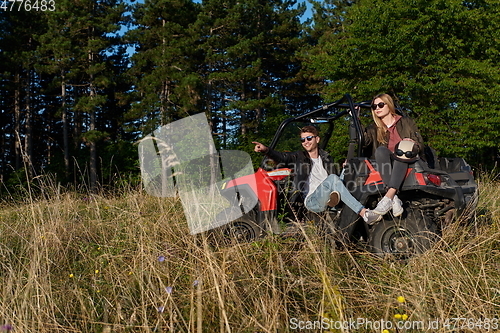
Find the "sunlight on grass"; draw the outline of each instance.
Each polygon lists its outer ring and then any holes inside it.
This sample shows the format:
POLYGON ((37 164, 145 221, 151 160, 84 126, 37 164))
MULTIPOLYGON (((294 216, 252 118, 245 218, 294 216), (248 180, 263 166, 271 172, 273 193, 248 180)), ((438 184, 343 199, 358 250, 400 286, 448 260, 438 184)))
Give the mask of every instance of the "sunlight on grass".
POLYGON ((313 226, 304 230, 301 240, 270 235, 252 243, 215 248, 202 235, 190 236, 179 199, 155 198, 135 189, 126 189, 115 195, 84 195, 64 191, 49 183, 39 192, 40 200, 26 199, 25 203, 16 205, 3 203, 0 213, 0 332, 317 332, 302 325, 328 325, 331 332, 453 332, 452 323, 461 327, 460 332, 480 332, 495 331, 500 305, 500 187, 498 182, 486 177, 479 180, 481 194, 477 212, 454 222, 445 229, 441 240, 429 251, 406 262, 386 261, 359 250, 335 249, 316 233, 313 226), (463 322, 452 322, 452 318, 465 318, 463 322))

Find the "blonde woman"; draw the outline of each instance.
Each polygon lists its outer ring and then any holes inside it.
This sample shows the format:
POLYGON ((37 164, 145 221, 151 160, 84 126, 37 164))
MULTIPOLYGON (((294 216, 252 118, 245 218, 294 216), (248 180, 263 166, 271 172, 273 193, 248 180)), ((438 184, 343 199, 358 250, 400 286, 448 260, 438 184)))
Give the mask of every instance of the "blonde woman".
POLYGON ((394 102, 391 96, 387 94, 379 94, 373 98, 371 105, 372 115, 374 123, 367 127, 365 133, 365 147, 371 147, 377 164, 377 169, 380 173, 387 188, 386 194, 379 202, 377 207, 372 211, 383 216, 392 209, 394 216, 399 216, 404 212, 401 200, 397 197, 397 193, 403 182, 408 168, 408 164, 413 162, 418 159, 423 152, 424 145, 423 140, 414 121, 410 118, 401 116, 396 113, 394 102))

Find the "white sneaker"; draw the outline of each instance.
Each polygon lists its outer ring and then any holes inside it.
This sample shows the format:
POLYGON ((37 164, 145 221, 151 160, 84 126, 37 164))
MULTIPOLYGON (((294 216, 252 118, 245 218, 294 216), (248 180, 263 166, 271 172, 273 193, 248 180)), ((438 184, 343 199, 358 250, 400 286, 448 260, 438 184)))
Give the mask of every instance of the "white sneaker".
POLYGON ((393 201, 389 198, 385 196, 378 202, 378 203, 376 207, 373 211, 375 213, 380 215, 384 215, 388 212, 393 208, 393 201))
POLYGON ((372 225, 381 220, 382 219, 382 215, 378 214, 373 211, 369 209, 366 209, 364 216, 363 214, 363 219, 368 225, 372 225))
POLYGON ((396 195, 393 200, 392 205, 393 215, 396 217, 398 217, 402 215, 404 211, 403 206, 402 208, 403 204, 402 202, 396 195))

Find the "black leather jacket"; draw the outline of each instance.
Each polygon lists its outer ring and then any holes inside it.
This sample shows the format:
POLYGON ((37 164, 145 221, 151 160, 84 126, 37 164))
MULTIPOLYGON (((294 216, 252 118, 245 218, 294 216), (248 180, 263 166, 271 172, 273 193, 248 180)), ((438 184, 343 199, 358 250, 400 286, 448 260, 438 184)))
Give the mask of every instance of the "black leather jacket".
MULTIPOLYGON (((424 149, 424 145, 422 136, 421 136, 417 126, 411 118, 407 117, 402 117, 396 124, 396 128, 399 134, 402 139, 409 138, 413 140, 418 144, 419 150, 419 155, 423 158, 424 149)), ((377 140, 377 126, 373 123, 367 127, 364 134, 364 143, 363 141, 364 154, 362 155, 374 158, 375 151, 381 144, 377 140)), ((383 145, 387 147, 387 144, 383 145)), ((388 136, 387 139, 388 142, 388 136)))
MULTIPOLYGON (((293 174, 292 172, 294 189, 296 192, 297 190, 305 196, 306 185, 312 168, 312 163, 311 159, 306 151, 288 152, 279 152, 271 149, 265 154, 271 159, 277 163, 277 167, 287 167, 293 169, 293 174)), ((338 176, 339 169, 338 165, 334 163, 333 158, 324 150, 320 149, 319 152, 324 167, 328 174, 337 174, 338 176)))

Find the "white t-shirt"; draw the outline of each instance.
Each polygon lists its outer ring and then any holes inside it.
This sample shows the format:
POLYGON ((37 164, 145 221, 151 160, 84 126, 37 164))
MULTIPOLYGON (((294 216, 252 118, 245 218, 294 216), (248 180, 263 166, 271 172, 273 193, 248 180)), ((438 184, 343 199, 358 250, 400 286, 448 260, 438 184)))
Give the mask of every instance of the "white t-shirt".
POLYGON ((315 191, 320 184, 328 177, 328 174, 324 167, 320 156, 317 158, 311 158, 312 162, 313 162, 312 169, 309 176, 308 181, 308 192, 306 198, 315 191))

